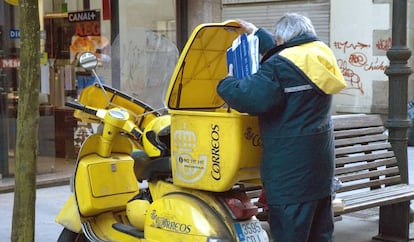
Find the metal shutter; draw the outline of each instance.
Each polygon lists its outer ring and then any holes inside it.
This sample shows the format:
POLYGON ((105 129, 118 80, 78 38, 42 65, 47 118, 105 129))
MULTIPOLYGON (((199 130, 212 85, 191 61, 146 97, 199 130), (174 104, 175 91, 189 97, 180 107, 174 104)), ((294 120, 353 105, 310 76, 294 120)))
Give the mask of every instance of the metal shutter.
POLYGON ((320 39, 329 45, 330 23, 330 0, 310 0, 306 1, 302 0, 290 1, 263 1, 259 3, 254 1, 242 0, 222 0, 223 8, 222 15, 223 21, 229 19, 243 19, 251 22, 260 27, 265 28, 271 32, 273 32, 275 22, 285 13, 292 12, 300 13, 310 18, 320 39))

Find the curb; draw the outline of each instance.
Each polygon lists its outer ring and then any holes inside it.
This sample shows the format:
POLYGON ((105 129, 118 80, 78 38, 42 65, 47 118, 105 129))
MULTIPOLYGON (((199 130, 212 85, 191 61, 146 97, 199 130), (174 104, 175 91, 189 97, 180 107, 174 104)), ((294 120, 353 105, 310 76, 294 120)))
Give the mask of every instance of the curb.
MULTIPOLYGON (((36 175, 36 189, 41 188, 56 186, 67 185, 70 183, 71 175, 63 174, 44 174, 40 175, 36 175)), ((0 193, 5 193, 14 192, 15 183, 14 182, 14 178, 12 177, 10 178, 4 178, 0 179, 0 193)))

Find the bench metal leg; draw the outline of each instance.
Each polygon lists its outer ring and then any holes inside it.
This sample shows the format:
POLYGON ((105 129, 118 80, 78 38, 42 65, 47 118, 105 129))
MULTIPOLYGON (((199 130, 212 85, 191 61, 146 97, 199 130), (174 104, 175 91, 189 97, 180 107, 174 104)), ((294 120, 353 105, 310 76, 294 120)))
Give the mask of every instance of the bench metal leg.
POLYGON ((373 240, 387 241, 394 242, 406 242, 409 240, 410 206, 410 201, 400 203, 382 206, 380 207, 379 218, 379 234, 373 237, 373 240))

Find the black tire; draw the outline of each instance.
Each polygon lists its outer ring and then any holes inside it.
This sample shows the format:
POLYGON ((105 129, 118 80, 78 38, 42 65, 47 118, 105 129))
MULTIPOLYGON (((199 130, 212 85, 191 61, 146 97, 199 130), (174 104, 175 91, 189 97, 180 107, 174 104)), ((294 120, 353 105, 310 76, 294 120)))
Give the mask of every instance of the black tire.
POLYGON ((61 233, 57 241, 58 242, 87 242, 87 240, 83 233, 77 233, 65 228, 64 228, 61 233))

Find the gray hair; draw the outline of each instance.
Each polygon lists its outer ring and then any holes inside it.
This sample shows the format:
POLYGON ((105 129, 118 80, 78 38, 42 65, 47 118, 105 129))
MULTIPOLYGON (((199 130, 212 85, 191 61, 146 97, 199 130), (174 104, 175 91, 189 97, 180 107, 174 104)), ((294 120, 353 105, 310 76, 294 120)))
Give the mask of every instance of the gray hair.
POLYGON ((279 44, 287 42, 293 38, 302 34, 307 33, 312 33, 316 35, 316 33, 311 21, 308 17, 295 13, 287 13, 278 20, 275 25, 275 39, 277 42, 279 44))

